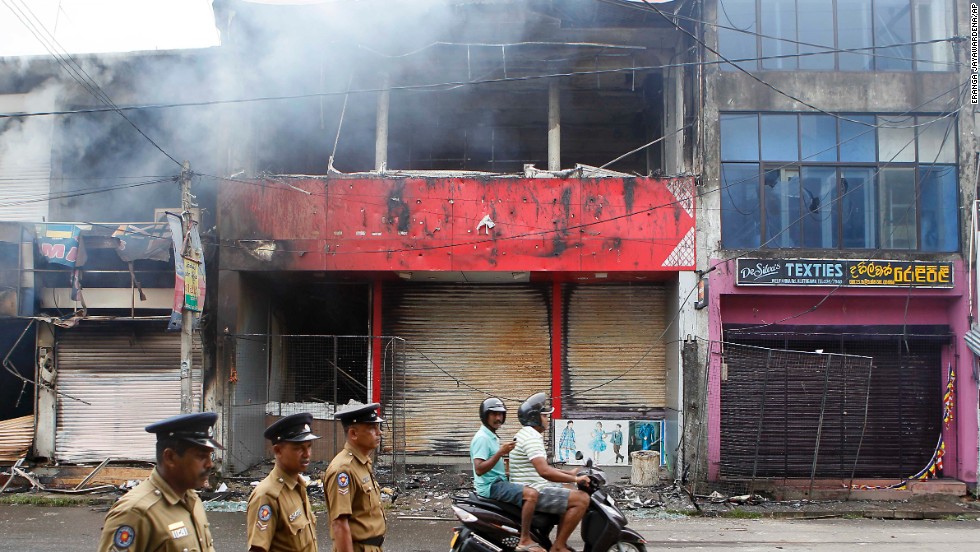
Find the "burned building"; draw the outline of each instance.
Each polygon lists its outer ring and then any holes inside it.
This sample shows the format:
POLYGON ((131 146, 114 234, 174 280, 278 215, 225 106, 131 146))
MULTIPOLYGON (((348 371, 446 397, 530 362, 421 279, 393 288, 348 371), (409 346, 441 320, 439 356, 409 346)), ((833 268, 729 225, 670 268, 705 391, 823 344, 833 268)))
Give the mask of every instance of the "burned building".
POLYGON ((225 462, 232 471, 252 464, 262 449, 262 417, 308 408, 328 418, 332 409, 349 401, 380 400, 391 423, 384 450, 407 459, 460 462, 476 422, 476 406, 488 395, 501 396, 512 410, 535 391, 549 392, 559 418, 667 420, 666 447, 674 458, 681 416, 680 339, 693 309, 684 301, 693 288, 695 179, 690 175, 695 142, 690 39, 673 24, 692 14, 682 2, 663 4, 663 15, 627 3, 460 1, 456 2, 389 2, 381 13, 373 3, 287 7, 225 1, 215 8, 225 47, 237 53, 243 90, 259 85, 280 99, 242 109, 243 139, 228 150, 242 174, 219 182, 217 214, 220 251, 217 308, 217 379, 223 383, 225 462))

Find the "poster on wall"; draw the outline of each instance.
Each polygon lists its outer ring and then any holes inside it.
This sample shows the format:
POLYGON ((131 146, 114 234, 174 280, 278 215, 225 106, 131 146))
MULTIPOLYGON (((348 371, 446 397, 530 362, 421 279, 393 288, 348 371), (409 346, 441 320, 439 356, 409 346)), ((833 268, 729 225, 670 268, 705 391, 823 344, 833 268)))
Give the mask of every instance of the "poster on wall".
POLYGON ((595 465, 629 465, 629 429, 631 422, 623 420, 556 419, 553 433, 554 439, 555 462, 581 466, 587 458, 592 458, 595 465), (576 460, 575 455, 576 451, 581 451, 584 459, 576 460))
POLYGON ((660 464, 665 465, 667 461, 664 440, 665 423, 664 420, 639 420, 637 421, 631 421, 629 427, 629 450, 634 451, 657 451, 660 455, 660 464))

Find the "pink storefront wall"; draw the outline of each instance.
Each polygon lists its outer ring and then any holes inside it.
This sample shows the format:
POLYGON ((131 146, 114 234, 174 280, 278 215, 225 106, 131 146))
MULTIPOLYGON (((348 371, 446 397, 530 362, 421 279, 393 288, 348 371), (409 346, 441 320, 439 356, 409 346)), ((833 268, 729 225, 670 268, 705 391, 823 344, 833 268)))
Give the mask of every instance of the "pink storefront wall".
POLYGON ((719 476, 721 414, 720 409, 720 364, 719 343, 722 337, 722 324, 849 325, 948 325, 955 337, 952 345, 943 348, 943 385, 935 391, 942 395, 945 391, 947 365, 956 369, 954 420, 944 432, 946 451, 944 459, 944 476, 971 483, 976 482, 978 430, 977 421, 977 383, 973 378, 974 356, 962 339, 969 327, 968 278, 962 261, 955 261, 953 289, 905 289, 832 288, 816 287, 736 287, 734 281, 734 261, 712 260, 718 267, 709 275, 709 330, 711 353, 708 387, 709 415, 709 476, 713 481, 719 476))

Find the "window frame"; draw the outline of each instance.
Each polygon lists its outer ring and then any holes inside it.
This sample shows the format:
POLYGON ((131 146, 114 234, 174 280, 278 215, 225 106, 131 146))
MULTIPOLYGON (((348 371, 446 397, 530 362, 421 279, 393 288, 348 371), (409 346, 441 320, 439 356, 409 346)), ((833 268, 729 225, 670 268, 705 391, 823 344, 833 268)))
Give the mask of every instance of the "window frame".
MULTIPOLYGON (((719 124, 728 116, 755 116, 757 128, 757 148, 759 159, 753 160, 724 158, 721 154, 724 135, 719 126, 719 185, 727 187, 724 177, 725 166, 756 166, 759 173, 755 183, 758 200, 759 234, 756 247, 732 246, 725 244, 724 221, 718 226, 722 233, 720 242, 723 250, 749 249, 795 251, 879 251, 914 252, 932 254, 956 254, 962 251, 962 235, 957 231, 953 250, 923 250, 922 221, 923 173, 943 167, 952 167, 956 202, 951 214, 956 217, 956 229, 961 222, 960 201, 959 164, 920 159, 920 121, 924 119, 939 119, 945 114, 939 113, 893 114, 887 113, 837 113, 835 119, 836 161, 811 161, 802 158, 803 146, 803 117, 815 114, 807 112, 762 112, 724 111, 719 113, 719 124), (836 235, 836 244, 832 247, 808 247, 803 245, 806 241, 805 223, 802 216, 807 208, 802 197, 804 168, 834 169, 836 184, 834 201, 837 205, 833 224, 836 235), (914 248, 885 248, 885 228, 882 216, 882 172, 886 169, 913 169, 914 212, 913 231, 914 248), (766 176, 770 171, 788 169, 797 171, 800 190, 799 207, 801 218, 791 223, 790 227, 798 227, 798 246, 784 247, 766 243, 774 240, 768 237, 768 218, 766 196, 766 176), (849 169, 870 169, 872 177, 871 207, 874 211, 874 244, 870 247, 845 247, 844 214, 842 208, 842 180, 844 172, 849 169), (796 131, 797 160, 793 161, 766 160, 762 154, 762 118, 766 115, 793 115, 797 116, 796 131), (872 117, 874 121, 874 162, 841 161, 841 136, 842 118, 872 117), (880 159, 880 141, 878 137, 882 118, 907 118, 909 123, 916 125, 913 144, 914 161, 893 162, 880 159)), ((956 139, 957 121, 951 117, 950 135, 953 139, 953 159, 959 159, 959 145, 956 139)), ((718 217, 723 217, 729 200, 723 194, 718 217)), ((752 186, 751 181, 742 185, 752 186)))
MULTIPOLYGON (((842 0, 829 0, 827 3, 832 11, 833 41, 829 54, 833 55, 833 67, 829 69, 801 68, 800 37, 799 0, 793 0, 796 19, 795 37, 781 37, 777 34, 768 32, 764 26, 762 17, 764 0, 754 0, 754 24, 755 58, 735 63, 749 72, 763 72, 767 71, 788 72, 798 71, 813 72, 836 72, 859 73, 864 69, 840 69, 840 28, 838 4, 842 0), (791 59, 795 68, 767 68, 763 59, 763 47, 765 41, 787 42, 796 52, 796 58, 778 58, 774 60, 791 59)), ((904 73, 911 72, 934 73, 956 73, 956 55, 951 43, 949 45, 949 58, 946 62, 927 59, 919 60, 921 45, 912 44, 908 45, 910 49, 909 69, 879 68, 879 50, 888 50, 896 46, 878 45, 876 39, 876 13, 878 0, 867 0, 870 4, 870 28, 865 29, 870 40, 869 50, 855 53, 855 55, 870 55, 871 71, 904 73), (942 69, 930 69, 920 68, 920 64, 926 67, 946 67, 942 69)), ((907 3, 909 14, 909 30, 910 42, 918 42, 919 15, 916 9, 916 0, 903 0, 907 3)), ((936 0, 949 3, 951 9, 951 36, 955 36, 958 28, 958 15, 955 8, 957 0, 936 0)), ((733 59, 724 51, 725 47, 719 38, 718 51, 724 56, 733 59)), ((738 70, 727 63, 721 63, 722 71, 733 71, 738 70)), ((719 14, 716 19, 717 25, 722 25, 722 18, 719 14)), ((723 7, 725 0, 719 0, 719 7, 723 7)), ((810 49, 820 48, 817 46, 806 46, 810 49)))

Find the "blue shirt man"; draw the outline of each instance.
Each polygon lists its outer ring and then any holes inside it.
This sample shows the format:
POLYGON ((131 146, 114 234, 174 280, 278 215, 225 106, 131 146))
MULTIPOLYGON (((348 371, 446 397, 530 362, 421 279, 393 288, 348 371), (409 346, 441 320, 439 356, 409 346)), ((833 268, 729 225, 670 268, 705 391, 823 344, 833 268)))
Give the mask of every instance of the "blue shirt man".
POLYGON ((470 446, 470 458, 486 460, 496 457, 499 458, 486 473, 478 474, 474 466, 474 486, 478 495, 485 498, 490 498, 490 490, 493 483, 497 481, 506 481, 507 479, 504 462, 497 454, 501 447, 498 436, 485 425, 481 426, 472 439, 470 446))
POLYGON ((473 465, 474 487, 479 496, 513 504, 521 507, 521 526, 519 542, 515 550, 520 552, 535 551, 544 552, 544 549, 531 539, 529 529, 539 494, 534 488, 510 482, 507 478, 503 457, 515 448, 517 442, 511 441, 502 446, 496 432, 503 424, 506 418, 506 409, 502 400, 492 397, 483 401, 480 408, 481 426, 472 439, 470 445, 470 457, 473 465))

